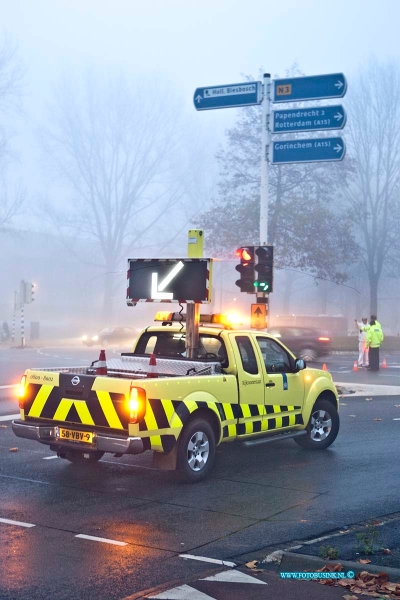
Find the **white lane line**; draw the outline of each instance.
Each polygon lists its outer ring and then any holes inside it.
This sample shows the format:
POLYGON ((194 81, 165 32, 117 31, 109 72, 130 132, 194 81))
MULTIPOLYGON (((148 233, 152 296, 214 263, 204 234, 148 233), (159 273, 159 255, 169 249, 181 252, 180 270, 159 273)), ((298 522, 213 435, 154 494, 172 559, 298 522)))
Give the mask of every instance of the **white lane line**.
POLYGON ((59 457, 56 455, 52 456, 49 456, 43 457, 43 460, 47 460, 56 459, 59 457))
POLYGON ((18 419, 20 416, 19 412, 18 414, 8 415, 4 416, 0 416, 0 421, 10 421, 16 419, 18 419))
POLYGON ((74 537, 78 538, 85 539, 93 541, 106 543, 121 546, 125 546, 128 544, 125 542, 117 541, 99 537, 91 536, 83 534, 79 534, 74 537))
POLYGON ((35 525, 33 524, 16 521, 2 518, 0 518, 0 522, 2 523, 19 526, 29 528, 35 527, 35 525))
POLYGON ((232 562, 215 559, 195 555, 185 554, 178 555, 182 558, 186 559, 190 559, 211 563, 226 566, 233 567, 237 567, 236 563, 232 562))
POLYGON ((255 584, 259 584, 268 585, 267 583, 240 571, 234 570, 230 570, 221 572, 215 575, 200 579, 200 581, 212 581, 227 582, 238 583, 255 584))
POLYGON ((11 384, 7 385, 2 385, 0 386, 0 390, 3 389, 9 389, 18 387, 19 384, 11 384))
POLYGON ((215 598, 210 596, 187 585, 182 585, 177 587, 160 593, 159 595, 149 596, 149 599, 160 600, 215 600, 215 598))

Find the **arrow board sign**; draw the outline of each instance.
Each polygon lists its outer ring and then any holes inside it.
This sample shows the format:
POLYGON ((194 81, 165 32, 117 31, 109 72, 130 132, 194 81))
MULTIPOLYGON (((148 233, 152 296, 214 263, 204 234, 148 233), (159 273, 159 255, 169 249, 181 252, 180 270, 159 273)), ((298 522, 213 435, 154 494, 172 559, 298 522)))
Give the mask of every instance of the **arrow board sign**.
POLYGON ((345 126, 347 115, 342 105, 335 106, 317 106, 299 109, 277 110, 273 111, 273 133, 278 134, 291 132, 310 131, 335 130, 341 129, 345 126))
POLYGON ((311 162, 340 161, 344 158, 346 149, 344 142, 341 137, 327 137, 325 138, 301 139, 294 140, 274 141, 272 145, 272 164, 304 163, 311 162))
POLYGON ((192 259, 184 258, 182 259, 128 259, 127 304, 132 305, 139 302, 209 303, 211 300, 210 296, 211 284, 211 273, 212 259, 192 259))
POLYGON ((347 88, 347 82, 343 73, 338 73, 334 74, 322 75, 307 77, 303 77, 274 80, 274 98, 273 102, 286 102, 321 99, 341 98, 346 94, 347 88))
POLYGON ((262 100, 262 86, 261 82, 247 82, 243 83, 199 88, 195 90, 193 99, 196 110, 205 110, 234 107, 246 106, 260 104, 262 100))

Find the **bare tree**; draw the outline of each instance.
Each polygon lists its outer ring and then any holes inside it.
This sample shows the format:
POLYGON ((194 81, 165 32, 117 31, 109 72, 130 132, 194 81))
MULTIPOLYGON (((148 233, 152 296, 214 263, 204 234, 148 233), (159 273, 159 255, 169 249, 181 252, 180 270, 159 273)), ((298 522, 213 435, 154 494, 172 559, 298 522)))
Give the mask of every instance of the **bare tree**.
POLYGON ((7 183, 6 172, 10 162, 15 158, 11 146, 11 140, 14 133, 10 124, 11 118, 20 109, 21 91, 21 83, 25 73, 19 56, 17 43, 6 33, 0 43, 0 232, 5 232, 10 229, 12 220, 20 211, 24 202, 25 194, 18 184, 13 191, 7 183))
POLYGON ((399 265, 400 187, 400 65, 392 63, 383 64, 373 61, 351 84, 348 106, 349 113, 347 133, 350 152, 352 156, 355 173, 352 183, 346 190, 345 197, 352 210, 354 222, 357 226, 363 266, 368 276, 370 293, 370 309, 372 314, 377 314, 378 306, 378 289, 380 278, 384 272, 393 275, 398 273, 399 265))
POLYGON ((121 260, 144 239, 152 227, 160 218, 164 218, 164 228, 169 231, 172 223, 167 209, 180 198, 181 191, 171 174, 171 163, 179 145, 179 106, 167 86, 140 81, 130 85, 122 75, 101 78, 92 72, 87 72, 83 87, 78 91, 71 81, 64 80, 57 88, 49 119, 50 124, 45 131, 43 138, 48 161, 55 169, 56 174, 67 182, 71 195, 71 206, 61 211, 50 207, 49 212, 58 231, 90 241, 100 258, 91 258, 94 264, 101 264, 105 272, 103 319, 108 320, 112 315, 115 273, 121 260))

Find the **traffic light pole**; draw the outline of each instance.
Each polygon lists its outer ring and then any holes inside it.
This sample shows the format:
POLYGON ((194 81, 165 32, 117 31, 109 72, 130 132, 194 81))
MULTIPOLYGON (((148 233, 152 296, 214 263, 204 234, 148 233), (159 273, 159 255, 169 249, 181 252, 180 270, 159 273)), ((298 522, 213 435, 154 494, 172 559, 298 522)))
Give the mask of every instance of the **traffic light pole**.
POLYGON ((263 89, 262 112, 262 142, 261 165, 261 179, 260 202, 260 246, 268 245, 268 226, 269 178, 269 154, 271 142, 270 119, 271 89, 271 75, 267 72, 263 77, 263 89))
MULTIPOLYGON (((200 303, 188 303, 186 311, 186 356, 189 358, 197 358, 198 354, 199 338, 200 310, 200 303)), ((188 235, 188 258, 203 258, 204 239, 203 230, 189 230, 188 235)))
MULTIPOLYGON (((260 201, 260 245, 265 247, 268 243, 268 215, 269 193, 269 155, 271 143, 270 117, 271 99, 271 75, 267 72, 263 77, 262 123, 262 139, 261 162, 261 178, 260 201)), ((264 293, 256 292, 257 302, 266 305, 266 313, 268 313, 268 301, 269 297, 268 293, 264 293)))

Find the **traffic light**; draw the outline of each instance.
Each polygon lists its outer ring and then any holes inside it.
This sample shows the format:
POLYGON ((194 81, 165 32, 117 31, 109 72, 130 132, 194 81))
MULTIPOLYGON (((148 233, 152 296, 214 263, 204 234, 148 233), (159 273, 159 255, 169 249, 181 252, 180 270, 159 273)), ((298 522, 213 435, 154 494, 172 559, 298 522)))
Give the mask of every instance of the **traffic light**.
POLYGON ((273 291, 273 246, 260 246, 255 249, 255 254, 258 258, 255 268, 256 274, 256 278, 254 282, 254 287, 253 291, 269 293, 273 291))
POLYGON ((255 273, 255 262, 254 247, 242 247, 236 250, 236 254, 240 259, 240 263, 235 268, 240 274, 240 279, 235 282, 242 292, 254 293, 255 289, 254 287, 255 273))
POLYGON ((33 283, 22 280, 20 284, 20 304, 28 304, 34 301, 34 285, 33 283))

